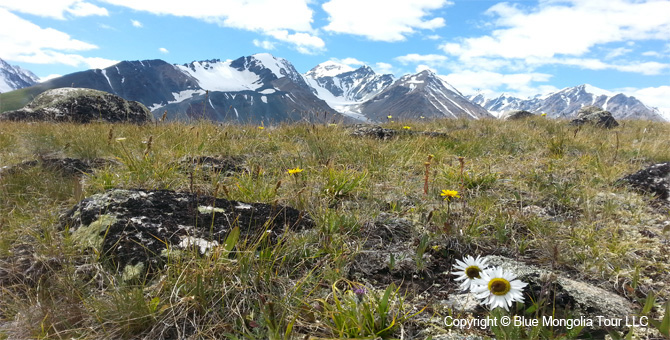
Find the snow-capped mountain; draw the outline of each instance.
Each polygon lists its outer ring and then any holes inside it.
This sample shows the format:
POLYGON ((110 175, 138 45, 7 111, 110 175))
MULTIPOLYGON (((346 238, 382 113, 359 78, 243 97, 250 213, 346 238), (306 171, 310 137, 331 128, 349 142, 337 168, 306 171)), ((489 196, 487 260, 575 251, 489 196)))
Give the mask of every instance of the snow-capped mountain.
POLYGON ((445 118, 459 118, 476 119, 493 117, 486 109, 470 101, 448 83, 429 69, 416 74, 403 76, 378 94, 361 104, 361 113, 368 117, 378 121, 386 120, 389 115, 396 119, 445 118))
POLYGON ((39 78, 31 72, 27 70, 25 70, 18 66, 12 66, 0 58, 0 93, 11 91, 34 85, 39 81, 39 78))
POLYGON ((317 96, 327 102, 330 107, 346 115, 357 118, 362 118, 360 108, 361 104, 378 94, 393 83, 394 79, 391 74, 377 75, 369 66, 363 66, 357 69, 330 61, 325 63, 320 64, 305 74, 305 79, 312 88, 317 96))
POLYGON ((169 118, 204 118, 219 121, 232 121, 256 124, 298 120, 321 121, 325 115, 329 120, 342 117, 315 95, 300 73, 287 60, 265 53, 225 61, 215 60, 199 61, 181 65, 173 65, 161 60, 125 61, 104 69, 87 70, 56 78, 29 88, 25 99, 26 103, 34 96, 48 89, 70 86, 92 88, 116 94, 128 100, 139 101, 151 109, 158 118, 166 111, 169 118))
POLYGON ((587 84, 565 88, 557 92, 541 96, 537 96, 527 99, 523 99, 502 95, 496 98, 488 99, 481 95, 470 96, 471 101, 484 107, 496 116, 500 116, 506 112, 514 110, 524 110, 536 113, 547 113, 548 116, 556 118, 571 118, 575 116, 581 107, 588 105, 595 105, 611 112, 616 119, 641 119, 659 121, 664 120, 657 109, 649 107, 634 97, 620 93, 616 94, 587 84))

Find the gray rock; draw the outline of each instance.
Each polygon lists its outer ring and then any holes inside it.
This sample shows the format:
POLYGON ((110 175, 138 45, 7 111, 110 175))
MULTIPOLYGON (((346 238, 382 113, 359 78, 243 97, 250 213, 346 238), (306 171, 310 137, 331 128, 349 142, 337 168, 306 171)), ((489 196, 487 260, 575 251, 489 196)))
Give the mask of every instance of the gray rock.
POLYGON ((240 240, 248 239, 247 244, 252 244, 265 236, 272 244, 289 228, 299 230, 313 227, 314 223, 307 214, 289 207, 259 203, 246 203, 193 194, 162 190, 157 191, 113 189, 109 191, 86 198, 62 216, 62 227, 68 229, 77 245, 85 249, 93 248, 97 253, 102 254, 127 278, 142 277, 143 272, 161 268, 169 254, 190 250, 204 254, 224 243, 231 230, 237 225, 240 229, 240 240))
POLYGON ((658 198, 664 200, 670 200, 670 162, 665 162, 652 165, 647 168, 626 176, 620 179, 619 182, 627 183, 634 188, 645 193, 649 193, 654 195, 658 198))
POLYGON ((236 173, 245 172, 246 170, 243 164, 243 160, 241 157, 229 156, 184 156, 179 160, 179 164, 182 169, 188 172, 198 169, 205 172, 218 173, 225 175, 228 175, 236 173))
POLYGON ((571 279, 562 274, 543 269, 504 257, 498 256, 489 256, 489 265, 494 266, 500 266, 515 273, 519 279, 529 284, 524 290, 526 295, 530 294, 536 300, 546 297, 546 302, 556 308, 557 313, 573 313, 576 315, 562 315, 568 317, 573 317, 578 314, 596 321, 598 316, 614 319, 624 319, 628 316, 635 315, 633 304, 621 296, 587 283, 571 279))
POLYGON ((501 118, 505 120, 516 120, 523 119, 535 116, 534 114, 528 111, 522 110, 515 110, 505 113, 501 118))
POLYGON ((153 116, 145 106, 137 102, 126 100, 118 96, 102 91, 80 88, 59 88, 43 92, 22 109, 7 112, 0 114, 0 120, 19 121, 45 121, 87 123, 97 121, 143 123, 151 121, 153 116))
POLYGON ((619 126, 619 123, 617 122, 609 111, 606 111, 599 107, 595 106, 583 106, 579 111, 576 119, 572 120, 570 124, 579 126, 585 124, 592 124, 600 127, 609 128, 613 128, 619 126))

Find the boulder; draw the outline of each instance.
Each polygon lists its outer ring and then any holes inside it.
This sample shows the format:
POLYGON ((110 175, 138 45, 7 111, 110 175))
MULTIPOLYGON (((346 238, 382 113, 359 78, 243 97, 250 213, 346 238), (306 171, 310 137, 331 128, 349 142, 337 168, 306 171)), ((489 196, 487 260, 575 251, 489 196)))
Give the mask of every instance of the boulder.
POLYGON ((248 203, 168 190, 129 190, 115 189, 85 198, 62 216, 62 227, 70 233, 74 242, 84 249, 93 248, 96 253, 101 254, 127 279, 161 268, 169 254, 179 254, 185 250, 191 250, 195 253, 205 254, 224 243, 231 230, 238 225, 240 229, 240 241, 251 245, 262 238, 271 243, 276 242, 287 229, 300 230, 313 227, 314 223, 307 214, 290 207, 258 203, 248 203))
POLYGON ((206 173, 210 173, 226 175, 232 175, 236 173, 242 173, 248 171, 244 166, 244 159, 238 156, 183 156, 178 162, 181 169, 187 172, 199 170, 206 173))
POLYGON ((580 126, 584 124, 592 124, 596 126, 607 128, 613 128, 619 126, 619 124, 614 118, 610 112, 596 106, 584 106, 578 111, 577 118, 571 121, 570 124, 580 126))
POLYGON ((534 114, 528 111, 522 110, 516 110, 505 113, 502 117, 503 120, 516 120, 528 118, 534 116, 534 114))
POLYGON ((153 118, 152 114, 145 106, 138 102, 126 100, 118 96, 105 92, 91 89, 77 88, 59 88, 45 91, 22 109, 7 112, 0 114, 0 120, 19 121, 41 121, 87 123, 96 121, 141 123, 150 122, 153 118))
POLYGON ((627 183, 634 188, 644 193, 653 194, 658 198, 664 200, 670 200, 670 162, 665 162, 652 165, 635 173, 622 177, 619 182, 627 183))

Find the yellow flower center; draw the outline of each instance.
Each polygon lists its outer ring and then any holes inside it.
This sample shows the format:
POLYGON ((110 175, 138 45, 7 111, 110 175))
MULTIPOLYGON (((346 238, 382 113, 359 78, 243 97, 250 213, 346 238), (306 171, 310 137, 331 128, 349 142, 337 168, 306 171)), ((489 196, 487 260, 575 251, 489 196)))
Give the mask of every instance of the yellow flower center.
POLYGON ((491 293, 495 295, 502 296, 506 295, 511 289, 511 284, 506 279, 502 278, 494 278, 490 280, 488 284, 488 288, 491 293))
POLYGON ((480 278, 480 274, 481 270, 478 266, 470 266, 465 269, 465 273, 467 277, 471 279, 480 278))

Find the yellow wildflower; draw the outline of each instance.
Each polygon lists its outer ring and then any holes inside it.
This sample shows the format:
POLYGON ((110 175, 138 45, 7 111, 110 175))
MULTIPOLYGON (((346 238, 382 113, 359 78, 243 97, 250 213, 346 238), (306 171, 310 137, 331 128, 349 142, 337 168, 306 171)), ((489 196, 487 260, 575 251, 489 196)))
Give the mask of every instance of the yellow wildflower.
POLYGON ((264 127, 262 126, 258 126, 259 131, 260 130, 264 130, 264 127))
POLYGON ((445 197, 445 201, 446 200, 450 198, 461 198, 456 190, 442 190, 441 196, 445 197))
POLYGON ((298 167, 294 168, 296 169, 288 169, 287 173, 291 175, 296 174, 301 172, 305 169, 302 169, 298 167))
POLYGON ((403 129, 408 130, 412 129, 411 128, 410 126, 403 126, 403 129))

